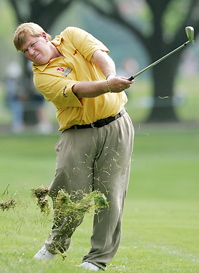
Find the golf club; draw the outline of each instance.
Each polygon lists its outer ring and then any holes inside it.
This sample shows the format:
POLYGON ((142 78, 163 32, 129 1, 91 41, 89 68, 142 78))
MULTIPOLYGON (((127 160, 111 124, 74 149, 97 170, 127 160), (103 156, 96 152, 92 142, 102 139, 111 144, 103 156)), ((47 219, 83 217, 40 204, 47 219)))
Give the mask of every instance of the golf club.
POLYGON ((194 43, 194 28, 191 26, 187 26, 185 29, 186 34, 188 39, 188 41, 187 41, 182 45, 172 51, 156 61, 150 65, 138 72, 134 75, 127 79, 130 81, 137 77, 137 76, 141 74, 147 70, 153 67, 162 61, 176 52, 184 47, 188 44, 190 43, 194 43))

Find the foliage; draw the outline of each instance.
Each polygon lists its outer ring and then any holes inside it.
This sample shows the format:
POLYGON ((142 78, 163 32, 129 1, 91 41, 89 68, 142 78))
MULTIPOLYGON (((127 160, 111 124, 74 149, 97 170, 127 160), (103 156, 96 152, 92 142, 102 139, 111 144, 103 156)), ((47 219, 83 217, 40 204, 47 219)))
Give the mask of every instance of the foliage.
POLYGON ((13 7, 15 11, 18 22, 19 23, 28 21, 32 21, 37 23, 41 25, 45 29, 49 29, 54 23, 54 22, 59 15, 72 4, 72 0, 49 0, 31 1, 21 0, 20 2, 16 0, 9 0, 10 3, 13 7))
POLYGON ((172 40, 175 38, 176 33, 182 24, 184 25, 183 21, 191 4, 190 1, 184 0, 183 0, 179 2, 178 0, 174 0, 170 2, 164 14, 162 24, 164 28, 164 37, 165 41, 172 40))
POLYGON ((4 1, 0 1, 0 39, 1 37, 0 49, 1 67, 0 82, 5 80, 5 78, 7 75, 7 67, 8 63, 14 60, 18 60, 20 59, 17 53, 17 57, 16 55, 16 51, 15 53, 12 41, 13 34, 16 24, 15 16, 14 11, 7 1, 3 0, 4 1))
MULTIPOLYGON (((132 1, 127 0, 122 2, 113 0, 108 2, 112 8, 104 9, 98 2, 91 0, 84 0, 87 4, 92 6, 96 12, 105 17, 111 18, 119 24, 128 29, 130 33, 135 34, 144 46, 150 58, 151 62, 153 62, 185 42, 186 41, 185 28, 188 24, 194 27, 196 35, 199 31, 199 21, 195 14, 199 7, 199 2, 195 0, 186 1, 164 0, 158 2, 154 0, 145 0, 145 6, 143 5, 144 1, 142 1, 138 4, 152 16, 146 16, 146 20, 142 20, 138 19, 138 24, 133 19, 129 21, 129 10, 132 10, 132 18, 137 11, 137 9, 134 13, 132 1), (175 17, 178 18, 177 14, 180 14, 180 20, 170 20, 171 16, 175 10, 175 17), (167 25, 168 20, 176 26, 168 29, 167 25), (183 9, 184 16, 179 12, 183 9)), ((174 110, 174 106, 172 102, 172 98, 174 94, 174 80, 177 74, 181 57, 184 50, 181 50, 157 65, 152 70, 154 97, 154 104, 147 120, 151 122, 170 121, 177 121, 178 119, 174 110), (168 96, 171 99, 162 102, 161 108, 156 98, 168 96)), ((134 7, 136 7, 136 1, 134 1, 134 7)))
MULTIPOLYGON (((114 22, 116 23, 115 29, 119 26, 126 32, 128 32, 128 36, 136 37, 142 47, 143 46, 151 62, 156 60, 186 41, 186 37, 184 29, 186 25, 194 25, 196 36, 199 31, 199 22, 197 14, 199 3, 197 0, 182 1, 174 0, 163 0, 158 2, 155 0, 129 1, 131 0, 118 1, 120 0, 102 1, 86 0, 82 2, 77 0, 73 1, 69 0, 61 1, 54 0, 28 1, 23 0, 23 6, 20 1, 14 0, 9 0, 15 11, 18 22, 29 21, 34 21, 42 25, 48 31, 53 28, 58 18, 64 14, 64 18, 68 11, 75 5, 82 5, 78 13, 82 16, 89 6, 96 16, 93 17, 95 21, 89 25, 96 26, 97 22, 102 18, 107 27, 114 22)), ((152 96, 154 97, 154 103, 148 117, 146 117, 147 120, 156 122, 163 121, 177 121, 178 118, 174 109, 173 99, 175 79, 179 70, 179 65, 184 52, 184 49, 153 68, 152 70, 153 88, 152 96), (163 100, 160 108, 157 97, 165 97, 168 96, 169 100, 163 100)), ((138 63, 142 62, 143 56, 137 56, 130 52, 129 55, 136 59, 138 63)), ((123 40, 123 43, 118 43, 118 51, 125 50, 126 46, 123 40)))

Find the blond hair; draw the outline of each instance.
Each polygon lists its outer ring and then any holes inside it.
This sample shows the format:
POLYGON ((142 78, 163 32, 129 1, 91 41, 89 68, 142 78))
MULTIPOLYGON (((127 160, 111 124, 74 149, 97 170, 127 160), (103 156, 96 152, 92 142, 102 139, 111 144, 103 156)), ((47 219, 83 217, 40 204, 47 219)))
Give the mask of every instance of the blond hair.
MULTIPOLYGON (((15 46, 17 50, 20 50, 23 44, 26 42, 27 36, 31 35, 32 36, 37 37, 41 36, 43 32, 45 32, 43 28, 37 24, 32 22, 27 22, 29 23, 23 23, 20 25, 19 25, 14 34, 14 36, 13 41, 15 46)), ((49 40, 51 40, 51 36, 47 33, 46 33, 49 40)))

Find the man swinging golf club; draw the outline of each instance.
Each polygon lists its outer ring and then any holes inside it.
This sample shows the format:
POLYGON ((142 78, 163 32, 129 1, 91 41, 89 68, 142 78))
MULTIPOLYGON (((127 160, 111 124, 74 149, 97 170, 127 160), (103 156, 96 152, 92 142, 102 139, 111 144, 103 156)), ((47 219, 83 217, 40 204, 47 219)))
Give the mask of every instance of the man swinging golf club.
MULTIPOLYGON (((186 32, 188 39, 186 43, 128 79, 116 75, 114 62, 108 55, 109 49, 98 40, 88 33, 78 28, 69 27, 53 39, 38 25, 34 23, 24 23, 17 28, 14 37, 14 42, 16 49, 21 51, 27 58, 33 62, 34 82, 37 89, 43 94, 46 99, 54 104, 57 110, 57 117, 62 133, 56 148, 57 156, 55 177, 49 188, 51 196, 54 202, 60 189, 67 191, 72 197, 75 192, 80 190, 86 193, 92 190, 98 190, 106 196, 109 203, 109 208, 102 210, 99 214, 94 216, 93 229, 91 240, 91 249, 87 255, 83 257, 81 267, 94 271, 105 270, 106 264, 112 260, 118 248, 121 234, 121 223, 124 201, 126 194, 129 179, 130 161, 132 151, 134 132, 130 118, 124 109, 127 99, 124 90, 130 87, 134 78, 166 58, 194 40, 194 31, 192 27, 187 27, 186 32)), ((69 229, 64 226, 66 220, 58 225, 54 224, 44 246, 35 254, 35 259, 47 260, 53 258, 56 254, 65 252, 69 247, 72 235, 77 227, 83 220, 72 222, 69 229)))
MULTIPOLYGON (((88 254, 83 257, 81 267, 94 271, 105 270, 106 266, 113 258, 117 251, 121 235, 121 224, 124 202, 127 190, 134 134, 132 123, 124 107, 128 99, 124 91, 134 82, 122 77, 116 76, 115 64, 108 54, 109 50, 105 45, 88 33, 79 28, 71 27, 67 28, 52 40, 49 34, 44 31, 40 26, 34 23, 22 23, 16 30, 14 36, 14 44, 17 50, 21 51, 33 64, 34 82, 36 88, 43 94, 46 99, 55 105, 61 133, 60 139, 56 147, 57 155, 55 177, 49 188, 53 202, 55 202, 58 191, 62 189, 69 193, 72 199, 76 191, 87 193, 96 189, 105 195, 109 203, 109 207, 100 211, 94 218, 93 225, 93 233, 91 239, 91 248, 88 254)), ((67 219, 58 225, 54 223, 51 231, 43 246, 35 256, 35 259, 45 260, 54 258, 56 254, 65 252, 69 247, 73 233, 82 220, 70 222, 70 229, 65 226, 67 219)))

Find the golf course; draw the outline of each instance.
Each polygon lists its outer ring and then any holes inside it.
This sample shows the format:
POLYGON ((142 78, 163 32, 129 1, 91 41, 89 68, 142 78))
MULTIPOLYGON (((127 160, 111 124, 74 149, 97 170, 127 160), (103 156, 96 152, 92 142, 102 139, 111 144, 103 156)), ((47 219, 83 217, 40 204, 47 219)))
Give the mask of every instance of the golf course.
MULTIPOLYGON (((120 247, 114 259, 107 267, 107 272, 114 273, 121 273, 125 272, 132 273, 194 273, 199 272, 199 200, 198 196, 199 188, 198 164, 199 160, 199 131, 198 126, 169 124, 160 126, 151 125, 135 125, 135 142, 133 155, 130 181, 123 219, 122 237, 120 247)), ((53 179, 55 164, 55 154, 54 147, 59 137, 58 132, 47 136, 29 133, 20 135, 2 134, 0 138, 0 158, 1 168, 0 201, 1 205, 0 214, 1 228, 0 237, 1 246, 0 253, 0 273, 55 273, 70 272, 77 273, 86 272, 86 270, 78 267, 82 258, 90 248, 90 235, 92 231, 92 214, 87 214, 84 221, 78 228, 74 234, 72 244, 65 259, 58 255, 55 259, 48 261, 37 261, 32 258, 43 244, 46 237, 50 230, 53 216, 53 211, 48 215, 41 213, 37 205, 37 200, 33 196, 31 190, 41 186, 48 186, 53 179)))
POLYGON ((101 1, 49 0, 32 1, 0 0, 0 55, 1 63, 0 86, 0 273, 88 273, 94 271, 112 273, 199 273, 199 87, 199 0, 165 0, 159 1, 150 0, 134 1, 124 0, 101 1), (133 151, 131 159, 132 123, 135 130, 133 151), (131 160, 130 177, 128 185, 129 160, 131 160), (120 242, 121 226, 122 222, 122 233, 120 242))

